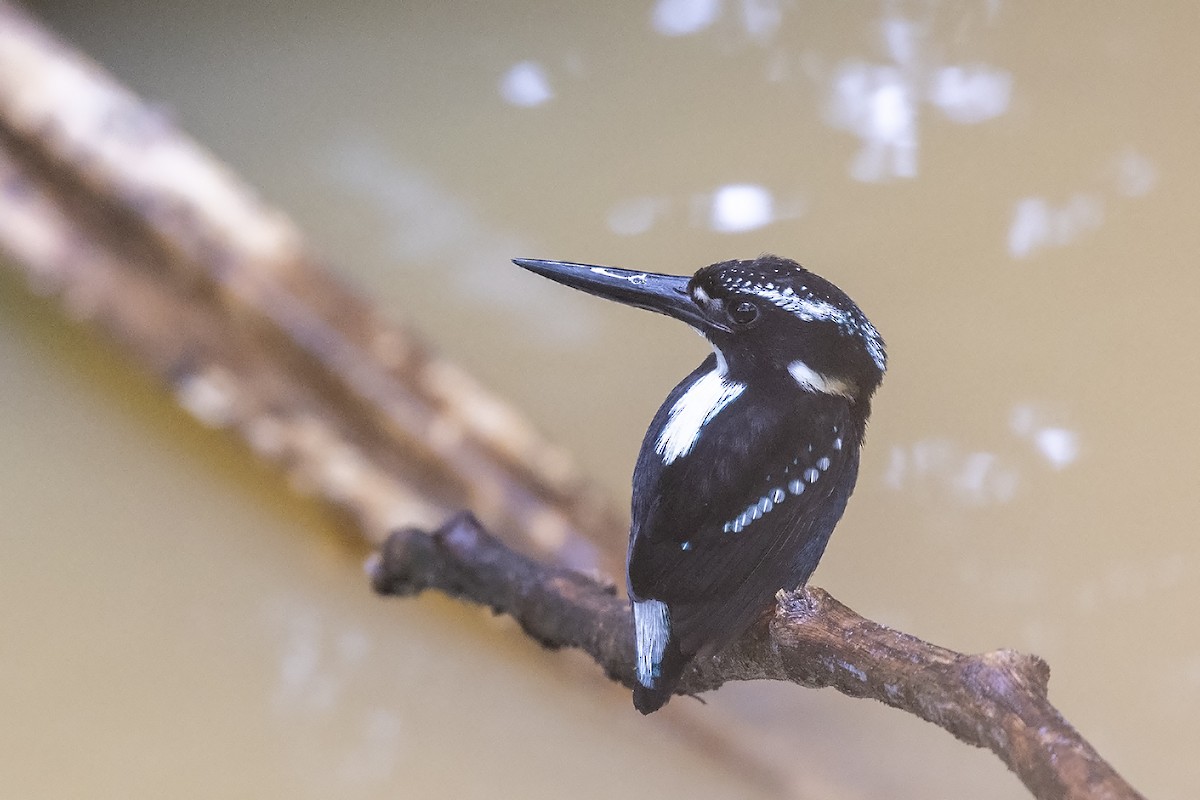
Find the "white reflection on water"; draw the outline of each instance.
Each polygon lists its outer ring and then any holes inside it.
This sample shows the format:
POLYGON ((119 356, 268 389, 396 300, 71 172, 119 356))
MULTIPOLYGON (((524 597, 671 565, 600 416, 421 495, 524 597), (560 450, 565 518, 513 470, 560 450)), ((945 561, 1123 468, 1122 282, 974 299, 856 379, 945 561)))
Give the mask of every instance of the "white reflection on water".
MULTIPOLYGON (((651 27, 661 35, 672 37, 693 35, 712 27, 724 14, 723 3, 719 0, 659 0, 654 6, 651 16, 651 27)), ((788 0, 739 0, 733 17, 735 22, 749 39, 762 43, 770 41, 775 35, 783 21, 783 5, 788 0)))
POLYGON ((929 100, 941 110, 949 120, 963 124, 973 124, 983 122, 999 116, 1007 110, 1010 101, 1012 80, 1010 73, 990 69, 980 65, 965 66, 950 66, 937 70, 932 77, 929 89, 929 100))
POLYGON ((660 34, 673 37, 689 35, 696 33, 712 25, 721 14, 721 0, 659 0, 652 11, 651 26, 660 34))
POLYGON ((866 182, 880 181, 890 177, 911 178, 917 175, 917 124, 916 103, 910 82, 899 69, 893 66, 874 65, 860 62, 848 62, 840 66, 833 83, 829 122, 835 126, 848 130, 863 140, 863 146, 851 166, 851 174, 855 179, 866 182))
MULTIPOLYGON (((326 616, 322 610, 298 598, 276 598, 268 603, 263 613, 269 632, 278 636, 278 673, 271 700, 286 732, 284 738, 296 759, 295 768, 313 785, 321 787, 320 796, 331 796, 348 786, 381 784, 393 779, 407 742, 404 721, 394 708, 363 701, 360 684, 369 677, 363 672, 373 647, 369 636, 362 630, 326 616), (341 731, 336 742, 326 740, 328 731, 341 731), (339 717, 351 719, 344 725, 332 722, 339 717), (321 749, 322 758, 314 758, 313 749, 321 749), (330 760, 337 765, 334 771, 327 770, 330 760)), ((423 650, 419 647, 412 647, 409 653, 423 650)))
POLYGON ((978 506, 1004 504, 1014 497, 1020 481, 1019 473, 1015 467, 1005 462, 995 453, 983 450, 969 451, 947 438, 932 437, 915 442, 908 446, 893 446, 885 477, 885 484, 895 490, 922 490, 947 495, 952 499, 967 505, 978 506))
POLYGON ((538 62, 526 60, 519 63, 510 68, 501 79, 499 88, 502 97, 510 104, 521 107, 532 107, 541 105, 554 98, 554 94, 544 69, 538 62))
POLYGON ((366 710, 362 724, 361 741, 347 743, 348 747, 339 764, 339 774, 343 781, 354 784, 382 782, 393 776, 402 749, 404 729, 400 718, 392 711, 383 707, 366 710))
POLYGON ((864 143, 849 169, 853 178, 866 182, 916 177, 919 140, 919 106, 924 100, 940 110, 948 120, 962 124, 978 124, 1006 113, 1012 96, 1012 74, 980 64, 962 65, 938 65, 928 63, 929 55, 921 50, 927 27, 894 15, 883 20, 880 26, 882 41, 891 63, 874 63, 859 59, 846 59, 837 66, 832 79, 827 114, 828 123, 857 135, 864 143))
MULTIPOLYGON (((1150 193, 1158 183, 1158 169, 1151 160, 1136 150, 1129 148, 1115 155, 1100 171, 1100 186, 1090 191, 1076 192, 1059 205, 1044 197, 1035 195, 1017 200, 1008 232, 1008 249, 1011 256, 1019 259, 1029 257, 1043 249, 1068 245, 1102 226, 1109 206, 1119 206, 1123 198, 1138 199, 1150 193)), ((1096 176, 1092 176, 1089 182, 1096 184, 1096 176)))
POLYGON ((1077 433, 1063 426, 1047 424, 1040 418, 1045 415, 1032 404, 1024 403, 1014 407, 1010 420, 1010 427, 1017 436, 1031 441, 1039 453, 1053 468, 1061 470, 1078 459, 1080 447, 1077 433))
POLYGON ((782 0, 743 0, 740 4, 740 18, 744 29, 749 36, 760 41, 766 41, 772 38, 782 23, 783 13, 782 0))
MULTIPOLYGON (((798 194, 779 199, 772 190, 762 185, 749 183, 735 183, 720 187, 713 191, 694 194, 689 201, 689 222, 692 227, 711 230, 720 233, 734 234, 756 230, 772 223, 801 216, 806 211, 806 199, 798 194)), ((614 233, 623 236, 637 236, 648 232, 655 226, 670 219, 678 204, 670 198, 661 196, 641 196, 620 201, 610 209, 607 219, 608 228, 614 233)))
MULTIPOLYGON (((990 450, 964 447, 947 437, 929 437, 910 444, 893 446, 884 478, 885 484, 892 489, 943 496, 969 506, 999 505, 1013 500, 1022 481, 1019 452, 1004 455, 990 450)), ((1080 447, 1078 433, 1063 425, 1048 422, 1049 414, 1032 403, 1022 403, 1015 406, 1009 420, 1009 428, 1018 438, 1031 444, 1035 453, 1054 470, 1062 470, 1079 459, 1080 447)))
POLYGON ((1062 428, 1052 428, 1039 429, 1034 436, 1034 442, 1038 449, 1050 464, 1057 469, 1061 469, 1076 460, 1079 450, 1077 435, 1072 431, 1062 428))
POLYGON ((620 202, 610 210, 607 220, 608 226, 613 233, 623 236, 636 236, 650 231, 657 222, 669 209, 670 201, 662 197, 643 196, 628 199, 620 202))
POLYGON ((1116 159, 1116 176, 1115 180, 1117 191, 1124 196, 1134 198, 1143 196, 1149 193, 1157 183, 1158 172, 1154 164, 1150 159, 1138 152, 1131 149, 1118 155, 1116 159))
POLYGON ((729 233, 753 230, 769 224, 774 218, 774 200, 770 191, 760 185, 750 184, 731 184, 722 187, 713 194, 711 204, 710 226, 715 232, 729 233))
POLYGON ((275 603, 268 612, 271 626, 282 626, 284 637, 280 655, 278 679, 274 694, 275 705, 282 711, 307 714, 331 711, 340 698, 351 675, 364 661, 371 649, 368 637, 360 630, 344 630, 331 636, 319 614, 308 608, 287 607, 282 603, 275 603))
POLYGON ((1013 258, 1025 258, 1046 247, 1068 245, 1085 233, 1100 228, 1104 219, 1104 199, 1096 194, 1076 193, 1065 204, 1056 207, 1043 197, 1028 197, 1017 201, 1008 235, 1008 249, 1013 258))

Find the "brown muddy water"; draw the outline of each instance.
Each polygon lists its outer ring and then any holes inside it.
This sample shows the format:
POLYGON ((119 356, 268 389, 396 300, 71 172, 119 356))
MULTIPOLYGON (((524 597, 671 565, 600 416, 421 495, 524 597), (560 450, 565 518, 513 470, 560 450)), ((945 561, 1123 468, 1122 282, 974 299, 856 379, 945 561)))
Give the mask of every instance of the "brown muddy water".
MULTIPOLYGON (((889 340, 890 372, 875 404, 858 491, 813 580, 865 614, 959 651, 1012 647, 1038 652, 1053 666, 1052 699, 1132 783, 1152 798, 1191 797, 1200 785, 1200 536, 1199 332, 1200 172, 1200 7, 1190 3, 808 3, 765 0, 652 0, 587 5, 521 3, 97 2, 35 4, 36 10, 294 215, 344 277, 527 412, 624 503, 639 438, 664 394, 705 355, 705 345, 677 323, 567 291, 511 267, 511 256, 558 258, 685 274, 716 260, 775 252, 798 259, 848 290, 889 340)), ((6 275, 0 279, 0 720, 0 795, 29 798, 90 797, 741 797, 778 795, 630 706, 624 691, 598 688, 497 621, 443 600, 377 601, 329 515, 292 497, 274 472, 248 464, 238 445, 197 427, 153 386, 6 275)), ((833 694, 767 684, 730 686, 707 698, 798 798, 1021 798, 1026 793, 995 759, 899 712, 833 694)))

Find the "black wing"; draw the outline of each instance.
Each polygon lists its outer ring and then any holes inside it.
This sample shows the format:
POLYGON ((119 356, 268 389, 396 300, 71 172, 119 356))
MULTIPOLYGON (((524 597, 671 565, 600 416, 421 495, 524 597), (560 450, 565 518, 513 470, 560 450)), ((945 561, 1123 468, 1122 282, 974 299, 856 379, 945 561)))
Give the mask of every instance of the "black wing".
POLYGON ((667 465, 656 450, 657 438, 675 401, 694 381, 716 366, 711 357, 670 395, 649 430, 635 471, 632 533, 628 565, 629 590, 636 600, 659 599, 670 607, 671 637, 686 660, 700 652, 715 652, 737 637, 771 601, 777 589, 800 586, 816 567, 830 535, 843 512, 856 479, 860 438, 845 398, 816 394, 783 384, 759 388, 751 387, 709 421, 690 452, 667 465))

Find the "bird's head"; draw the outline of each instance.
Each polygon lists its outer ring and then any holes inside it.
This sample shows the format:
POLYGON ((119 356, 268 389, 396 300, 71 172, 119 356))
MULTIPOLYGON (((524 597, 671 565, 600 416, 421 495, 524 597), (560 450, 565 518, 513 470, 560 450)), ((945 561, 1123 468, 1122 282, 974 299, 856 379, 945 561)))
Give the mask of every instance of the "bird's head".
POLYGON ((665 314, 687 323, 711 341, 720 367, 731 379, 744 383, 789 378, 807 390, 844 396, 853 402, 868 403, 887 367, 883 339, 854 302, 836 286, 793 261, 768 255, 752 260, 719 262, 701 269, 689 278, 565 262, 518 259, 514 263, 571 287, 626 304, 665 314))

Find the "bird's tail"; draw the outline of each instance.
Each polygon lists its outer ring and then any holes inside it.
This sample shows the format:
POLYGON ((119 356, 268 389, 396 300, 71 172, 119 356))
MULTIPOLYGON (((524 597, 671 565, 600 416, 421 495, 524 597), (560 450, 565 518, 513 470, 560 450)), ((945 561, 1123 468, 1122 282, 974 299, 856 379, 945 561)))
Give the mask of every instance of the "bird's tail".
POLYGON ((691 659, 680 652, 677 642, 672 640, 668 645, 659 666, 659 675, 651 681, 650 686, 640 682, 636 683, 633 690, 633 702, 636 709, 643 714, 649 714, 658 710, 667 703, 673 694, 682 676, 683 671, 691 659))
POLYGON ((681 651, 678 638, 672 635, 670 613, 666 604, 656 600, 635 600, 633 604, 636 651, 636 681, 633 693, 634 707, 643 714, 649 714, 661 708, 670 698, 691 658, 681 651))

